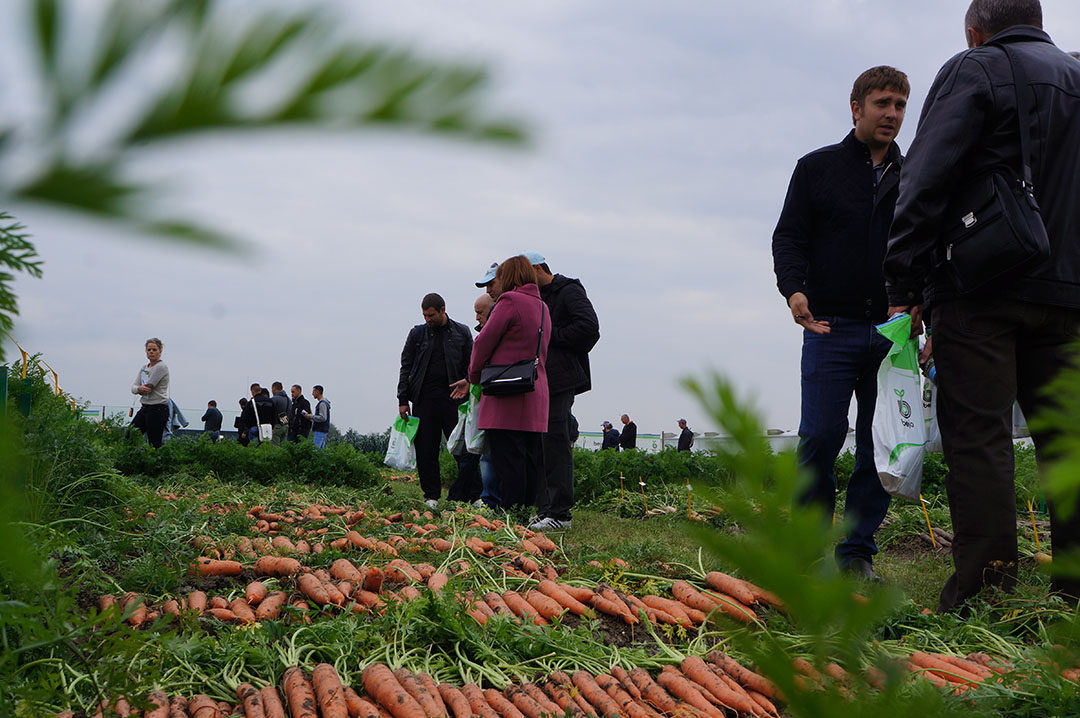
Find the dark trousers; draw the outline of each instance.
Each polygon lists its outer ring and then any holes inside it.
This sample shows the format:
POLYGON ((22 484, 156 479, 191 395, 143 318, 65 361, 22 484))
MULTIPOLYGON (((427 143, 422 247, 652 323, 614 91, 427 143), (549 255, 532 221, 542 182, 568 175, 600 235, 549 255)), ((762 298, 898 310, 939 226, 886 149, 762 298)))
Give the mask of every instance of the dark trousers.
POLYGON ((141 422, 141 428, 151 446, 159 449, 163 443, 162 439, 165 426, 168 420, 169 413, 168 404, 143 405, 140 410, 143 415, 141 422))
MULTIPOLYGON (((954 570, 941 592, 938 611, 957 609, 984 586, 997 586, 1009 591, 1015 584, 1018 562, 1012 414, 1013 401, 1018 400, 1026 418, 1035 416, 1054 399, 1042 396, 1040 391, 1071 359, 1070 345, 1080 334, 1080 310, 999 299, 984 300, 960 299, 936 307, 933 312, 933 352, 937 369, 938 417, 946 463, 950 470, 946 482, 954 535, 952 550, 954 570)), ((1059 505, 1049 502, 1053 547, 1057 556, 1080 546, 1080 506, 1074 506, 1068 521, 1061 518, 1059 505)), ((1080 579, 1052 576, 1053 589, 1080 597, 1080 579)), ((1052 433, 1033 432, 1037 460, 1042 463, 1052 433)))
POLYGON ((890 344, 878 334, 871 321, 831 317, 816 317, 830 322, 830 334, 818 335, 805 330, 801 364, 801 409, 799 463, 810 470, 813 481, 802 497, 803 505, 819 505, 829 520, 833 516, 836 498, 835 463, 847 435, 849 407, 853 394, 857 403, 855 465, 846 490, 844 514, 851 527, 847 537, 835 549, 836 562, 843 568, 855 557, 870 561, 877 551, 874 535, 888 509, 890 497, 882 487, 874 464, 872 426, 877 390, 877 372, 890 344))
POLYGON ((459 470, 457 479, 448 491, 447 498, 453 501, 474 502, 480 498, 483 490, 482 480, 480 470, 481 455, 466 452, 456 457, 459 470))
MULTIPOLYGON (((414 441, 418 476, 425 499, 440 499, 442 485, 440 476, 439 453, 443 439, 448 438, 458 421, 457 401, 447 399, 429 402, 416 402, 413 414, 421 420, 414 441)), ((466 466, 476 473, 475 483, 479 486, 478 458, 475 462, 466 458, 466 466)), ((458 456, 459 482, 463 476, 462 458, 458 456)))
POLYGON ((544 470, 543 434, 539 432, 531 432, 511 430, 485 429, 495 473, 499 482, 501 506, 508 509, 517 506, 534 505, 544 470))
POLYGON ((544 475, 539 487, 536 500, 537 513, 541 516, 548 516, 561 520, 570 520, 574 497, 573 460, 572 445, 569 434, 570 424, 570 416, 574 399, 573 391, 550 395, 548 430, 543 436, 544 475))

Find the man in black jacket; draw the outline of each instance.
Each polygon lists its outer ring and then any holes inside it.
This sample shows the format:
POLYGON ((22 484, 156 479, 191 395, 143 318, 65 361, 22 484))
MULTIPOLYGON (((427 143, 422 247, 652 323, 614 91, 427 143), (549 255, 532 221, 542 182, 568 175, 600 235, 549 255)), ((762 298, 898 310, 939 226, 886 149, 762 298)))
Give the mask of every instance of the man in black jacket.
POLYGON ((677 451, 683 452, 687 452, 691 451, 694 442, 693 433, 689 428, 685 419, 679 419, 678 424, 680 431, 677 446, 677 451))
POLYGON ((635 422, 633 422, 627 414, 623 414, 620 419, 623 425, 623 429, 620 433, 619 446, 624 450, 636 449, 637 427, 635 422))
POLYGON ((548 430, 543 437, 545 473, 537 494, 537 515, 530 525, 533 530, 569 529, 574 498, 573 459, 570 437, 570 417, 575 395, 591 390, 591 375, 588 354, 599 339, 599 324, 596 314, 583 286, 579 280, 552 273, 543 256, 535 252, 525 252, 536 272, 541 297, 549 308, 552 327, 546 365, 549 388, 549 419, 548 430))
MULTIPOLYGON (((1080 144, 1080 63, 1053 45, 1043 26, 1039 0, 974 0, 964 18, 969 48, 944 64, 928 94, 903 179, 885 264, 890 304, 896 312, 924 305, 932 314, 932 349, 937 372, 938 416, 948 472, 947 486, 954 533, 954 571, 940 595, 939 612, 959 608, 986 584, 1010 590, 1016 582, 1017 550, 1011 407, 1017 399, 1026 417, 1036 415, 1053 400, 1041 391, 1070 360, 1069 346, 1080 334, 1080 144), (1001 278, 966 294, 959 294, 950 274, 951 254, 939 237, 952 226, 977 225, 982 213, 952 202, 974 186, 990 168, 1005 166, 1022 177, 1022 163, 1029 163, 1036 196, 1050 244, 1050 260, 1001 278), (1019 90, 1028 99, 1029 157, 1021 158, 1016 84, 1006 47, 1026 78, 1019 90)), ((1075 504, 1062 520, 1062 506, 1051 499, 1050 510, 1055 557, 1080 545, 1080 514, 1075 504)), ((1080 579, 1052 574, 1052 587, 1075 598, 1080 596, 1080 579)), ((1053 435, 1035 430, 1033 437, 1040 461, 1053 435)))
POLYGON ((290 398, 284 391, 283 384, 279 381, 274 381, 271 387, 272 394, 271 398, 273 406, 273 431, 272 444, 279 446, 286 440, 292 420, 292 404, 290 398))
POLYGON ((601 450, 608 449, 614 449, 616 452, 620 450, 620 432, 608 421, 604 421, 602 424, 603 436, 601 450))
POLYGON ((207 409, 201 419, 204 423, 204 432, 210 435, 212 443, 217 443, 221 436, 220 432, 223 420, 222 414, 218 408, 215 399, 208 402, 207 409))
POLYGON ((874 330, 874 325, 885 320, 887 306, 881 264, 897 194, 902 155, 894 140, 902 124, 910 87, 905 75, 892 67, 880 66, 865 71, 855 80, 850 99, 854 128, 841 142, 808 154, 798 161, 773 239, 774 264, 778 288, 786 300, 794 322, 803 328, 799 462, 811 470, 812 482, 801 501, 821 508, 828 520, 833 516, 836 498, 834 465, 846 436, 848 410, 853 393, 857 400, 856 461, 846 494, 845 515, 852 529, 834 553, 841 569, 880 582, 871 565, 877 549, 873 536, 889 508, 889 497, 880 484, 874 462, 871 430, 876 394, 876 375, 889 343, 874 330))
POLYGON ((311 405, 307 398, 303 396, 301 386, 295 383, 291 388, 291 420, 288 437, 290 442, 298 442, 302 436, 306 438, 310 435, 312 423, 307 415, 311 413, 311 405))
MULTIPOLYGON (((469 327, 448 317, 443 298, 434 292, 424 296, 421 305, 424 323, 414 326, 410 331, 402 351, 397 394, 400 414, 403 418, 411 414, 419 418, 420 422, 414 441, 419 479, 428 507, 436 507, 441 491, 438 454, 443 435, 448 438, 458 421, 457 407, 463 399, 452 399, 450 384, 467 377, 473 342, 469 327)), ((467 454, 458 458, 459 475, 455 485, 475 487, 478 498, 480 483, 477 455, 467 454)))

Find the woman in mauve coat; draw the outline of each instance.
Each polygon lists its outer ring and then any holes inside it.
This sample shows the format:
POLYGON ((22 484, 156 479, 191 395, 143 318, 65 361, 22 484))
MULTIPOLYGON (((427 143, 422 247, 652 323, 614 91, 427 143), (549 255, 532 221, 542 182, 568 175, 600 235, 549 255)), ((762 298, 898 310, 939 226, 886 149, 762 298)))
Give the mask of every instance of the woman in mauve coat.
POLYGON ((545 364, 551 331, 550 315, 540 296, 534 269, 526 257, 519 255, 508 259, 499 265, 494 283, 499 292, 487 322, 474 342, 469 369, 469 382, 479 384, 482 369, 488 365, 502 365, 536 357, 538 342, 540 347, 537 379, 534 391, 506 396, 481 396, 478 425, 487 436, 495 474, 499 480, 503 508, 535 504, 536 493, 544 472, 542 437, 548 426, 549 394, 545 364))

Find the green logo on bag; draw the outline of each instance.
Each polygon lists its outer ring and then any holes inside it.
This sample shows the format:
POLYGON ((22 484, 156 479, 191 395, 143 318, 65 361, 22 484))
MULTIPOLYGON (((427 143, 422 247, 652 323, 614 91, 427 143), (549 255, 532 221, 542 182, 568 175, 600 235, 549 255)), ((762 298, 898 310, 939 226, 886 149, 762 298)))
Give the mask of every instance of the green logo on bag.
POLYGON ((905 393, 905 390, 901 389, 898 389, 894 388, 893 390, 896 395, 900 398, 904 398, 903 397, 905 393))
MULTIPOLYGON (((911 416, 911 408, 907 401, 899 400, 898 401, 899 412, 903 419, 909 419, 911 416)), ((904 392, 900 392, 901 395, 904 392)))

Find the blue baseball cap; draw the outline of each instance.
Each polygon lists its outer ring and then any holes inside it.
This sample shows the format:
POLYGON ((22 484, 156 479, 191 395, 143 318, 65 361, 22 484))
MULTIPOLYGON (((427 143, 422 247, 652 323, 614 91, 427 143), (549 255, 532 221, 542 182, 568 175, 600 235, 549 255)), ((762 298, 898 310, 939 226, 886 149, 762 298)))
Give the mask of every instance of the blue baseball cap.
POLYGON ((487 270, 481 280, 475 283, 477 287, 485 287, 489 284, 494 281, 499 263, 494 261, 487 270))
POLYGON ((533 251, 529 251, 523 253, 523 254, 533 266, 546 263, 546 259, 543 255, 538 252, 533 251))

